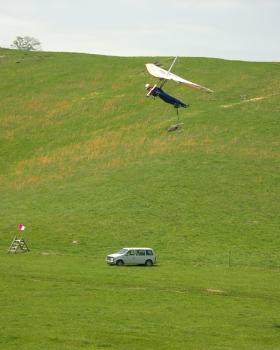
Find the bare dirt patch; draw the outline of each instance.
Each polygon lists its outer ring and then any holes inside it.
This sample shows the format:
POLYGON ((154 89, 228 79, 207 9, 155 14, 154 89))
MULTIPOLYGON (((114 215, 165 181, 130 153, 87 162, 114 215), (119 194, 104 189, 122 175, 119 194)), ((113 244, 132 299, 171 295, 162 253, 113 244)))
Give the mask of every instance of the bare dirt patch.
POLYGON ((257 97, 248 99, 244 99, 243 101, 233 103, 225 105, 220 106, 224 108, 229 108, 234 106, 239 105, 250 102, 255 102, 265 99, 269 98, 271 96, 261 96, 257 97))
POLYGON ((220 289, 216 289, 208 288, 205 290, 209 293, 222 294, 223 294, 226 292, 220 289))

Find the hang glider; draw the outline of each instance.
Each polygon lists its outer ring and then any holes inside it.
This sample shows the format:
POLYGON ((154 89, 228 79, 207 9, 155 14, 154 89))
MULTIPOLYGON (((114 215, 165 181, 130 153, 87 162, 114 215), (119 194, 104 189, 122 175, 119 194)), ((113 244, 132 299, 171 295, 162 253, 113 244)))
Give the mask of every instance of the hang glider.
MULTIPOLYGON (((154 96, 154 98, 158 97, 165 102, 169 104, 173 105, 176 110, 178 120, 179 122, 179 118, 178 109, 181 108, 185 108, 189 107, 189 105, 178 99, 168 94, 162 89, 165 83, 170 80, 187 85, 187 86, 192 88, 201 90, 209 93, 213 91, 201 85, 192 82, 172 73, 171 72, 171 68, 172 69, 178 57, 175 57, 168 71, 160 67, 159 65, 151 63, 147 63, 146 67, 149 73, 153 76, 159 79, 158 83, 154 85, 146 84, 145 87, 147 91, 146 97, 154 96)), ((167 131, 173 131, 178 129, 181 124, 175 124, 176 128, 172 128, 167 131)))
POLYGON ((146 63, 146 67, 149 73, 153 76, 158 78, 163 81, 160 86, 162 87, 164 83, 168 80, 172 80, 178 83, 182 83, 192 88, 201 90, 210 93, 214 91, 203 86, 184 79, 181 77, 172 73, 171 74, 171 70, 176 61, 177 57, 176 57, 168 71, 156 65, 151 63, 146 63))

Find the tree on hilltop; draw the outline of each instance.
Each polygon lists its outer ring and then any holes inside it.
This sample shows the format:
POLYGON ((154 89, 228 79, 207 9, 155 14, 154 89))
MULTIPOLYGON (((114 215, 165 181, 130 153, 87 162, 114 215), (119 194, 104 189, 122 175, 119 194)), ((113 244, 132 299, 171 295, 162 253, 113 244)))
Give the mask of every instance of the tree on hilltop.
POLYGON ((20 50, 32 51, 41 50, 41 45, 40 41, 33 37, 26 36, 22 37, 18 35, 11 46, 13 48, 20 50))

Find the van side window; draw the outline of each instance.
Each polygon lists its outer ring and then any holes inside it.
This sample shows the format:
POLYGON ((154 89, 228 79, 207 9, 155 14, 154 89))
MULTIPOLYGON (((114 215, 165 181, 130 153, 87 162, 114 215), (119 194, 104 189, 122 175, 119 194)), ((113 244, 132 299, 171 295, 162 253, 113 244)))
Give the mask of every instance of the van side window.
POLYGON ((139 256, 145 256, 145 250, 136 250, 136 255, 139 256))
POLYGON ((153 251, 151 250, 146 250, 146 255, 151 255, 149 256, 153 255, 153 251))
POLYGON ((135 255, 135 250, 129 250, 126 255, 131 256, 131 255, 135 255))

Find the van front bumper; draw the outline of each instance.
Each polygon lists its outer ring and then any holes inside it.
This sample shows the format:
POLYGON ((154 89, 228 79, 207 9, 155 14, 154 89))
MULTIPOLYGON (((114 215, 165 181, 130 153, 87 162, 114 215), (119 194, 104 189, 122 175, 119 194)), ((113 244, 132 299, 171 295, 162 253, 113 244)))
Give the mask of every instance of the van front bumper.
POLYGON ((105 261, 108 262, 106 263, 112 265, 115 264, 115 259, 112 257, 107 257, 105 261))

